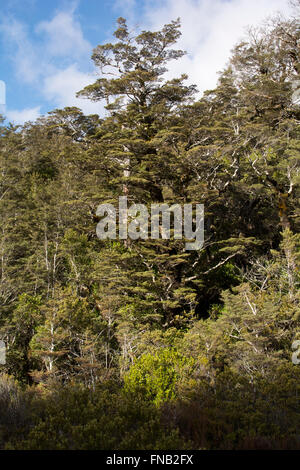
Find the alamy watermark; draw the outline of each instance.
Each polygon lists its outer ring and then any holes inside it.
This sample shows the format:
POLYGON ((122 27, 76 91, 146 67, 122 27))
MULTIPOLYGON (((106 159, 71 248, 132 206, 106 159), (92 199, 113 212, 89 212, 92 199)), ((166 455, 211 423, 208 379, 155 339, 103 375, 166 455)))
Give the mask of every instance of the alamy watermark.
POLYGON ((204 204, 185 204, 182 206, 178 204, 169 205, 165 203, 159 204, 151 204, 150 210, 143 204, 133 204, 128 208, 128 203, 127 196, 121 196, 119 199, 119 205, 117 210, 113 204, 108 203, 99 205, 95 214, 102 219, 97 223, 96 231, 98 238, 102 240, 107 239, 118 239, 125 240, 129 238, 133 240, 144 239, 172 239, 177 240, 181 239, 190 240, 185 243, 186 250, 198 250, 202 248, 204 241, 204 204))
POLYGON ((0 80, 0 114, 4 114, 5 113, 6 101, 6 86, 4 81, 0 80))
POLYGON ((2 340, 0 340, 0 365, 5 365, 6 363, 6 346, 4 341, 2 340))
POLYGON ((295 105, 300 105, 300 80, 294 80, 296 81, 292 82, 292 87, 293 91, 292 98, 292 104, 295 105))
POLYGON ((292 344, 292 350, 294 351, 292 355, 292 360, 293 364, 298 365, 300 364, 300 340, 295 340, 292 344))

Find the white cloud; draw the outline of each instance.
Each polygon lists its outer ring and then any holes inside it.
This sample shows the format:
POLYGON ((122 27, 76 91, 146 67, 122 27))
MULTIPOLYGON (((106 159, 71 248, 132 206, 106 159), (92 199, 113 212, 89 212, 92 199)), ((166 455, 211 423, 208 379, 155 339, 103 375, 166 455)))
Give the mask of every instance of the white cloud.
POLYGON ((115 0, 113 6, 114 10, 118 11, 122 11, 125 13, 132 13, 134 9, 136 6, 136 1, 134 0, 115 0))
POLYGON ((134 22, 136 15, 136 0, 114 0, 113 9, 117 12, 118 16, 124 15, 127 20, 131 22, 134 22))
POLYGON ((169 76, 179 75, 186 72, 189 76, 191 83, 196 83, 200 91, 213 88, 216 84, 218 76, 217 72, 224 67, 230 56, 230 52, 233 47, 244 35, 246 26, 259 25, 269 15, 273 15, 279 10, 289 14, 289 0, 167 0, 163 2, 159 1, 153 4, 153 0, 146 10, 145 22, 150 29, 160 29, 162 25, 180 16, 182 23, 182 36, 177 46, 187 51, 188 55, 170 65, 170 71, 169 76))
POLYGON ((60 107, 71 106, 76 106, 82 109, 86 114, 90 114, 94 113, 103 114, 104 110, 102 103, 95 103, 85 99, 76 98, 76 93, 87 85, 92 83, 95 81, 95 77, 90 74, 85 73, 78 70, 77 65, 72 65, 64 69, 59 71, 45 78, 43 88, 43 92, 48 100, 54 102, 56 106, 60 107))
MULTIPOLYGON (((244 34, 246 25, 259 25, 265 17, 279 10, 289 13, 288 0, 145 0, 145 8, 141 11, 136 0, 115 0, 114 6, 128 18, 131 24, 138 23, 141 28, 158 30, 165 24, 178 17, 182 19, 182 34, 177 47, 187 50, 188 55, 181 59, 170 64, 169 78, 188 72, 190 83, 196 83, 200 91, 214 87, 217 81, 218 73, 225 65, 230 55, 230 50, 244 34)), ((93 103, 88 100, 76 98, 76 92, 95 81, 95 76, 87 72, 89 65, 88 58, 93 47, 84 36, 80 23, 75 16, 76 3, 66 11, 58 11, 51 20, 39 23, 35 29, 36 38, 32 40, 25 25, 13 19, 6 19, 0 25, 0 33, 4 34, 7 44, 12 46, 17 76, 20 82, 34 85, 39 93, 51 103, 51 107, 78 106, 86 113, 95 113, 104 114, 104 103, 93 103)), ((12 110, 7 113, 8 117, 16 122, 20 122, 33 119, 39 115, 40 107, 19 110, 12 110)))
POLYGON ((89 58, 92 50, 92 46, 84 37, 80 24, 74 17, 75 7, 67 12, 58 12, 51 21, 45 21, 39 24, 36 29, 37 33, 46 33, 46 45, 47 57, 51 56, 58 57, 65 57, 74 61, 72 64, 62 68, 58 67, 54 68, 43 77, 41 90, 46 99, 52 102, 54 106, 61 108, 68 106, 76 106, 82 109, 84 113, 88 114, 95 113, 104 113, 104 106, 100 103, 94 103, 88 100, 76 98, 76 93, 89 84, 95 82, 95 77, 81 70, 80 63, 80 58, 89 58))
POLYGON ((40 106, 39 106, 32 108, 28 108, 21 110, 7 110, 6 115, 7 119, 11 122, 15 123, 16 124, 23 124, 28 121, 33 121, 37 119, 40 115, 40 106))
MULTIPOLYGON (((0 31, 12 47, 14 54, 14 62, 18 79, 24 84, 35 85, 39 93, 52 103, 52 107, 78 106, 86 113, 104 113, 104 108, 101 103, 93 103, 88 100, 76 98, 76 93, 89 84, 94 82, 95 78, 81 69, 86 70, 86 66, 80 58, 88 60, 92 47, 83 35, 80 24, 74 17, 74 8, 67 12, 58 12, 51 20, 39 23, 35 30, 40 37, 39 41, 31 40, 25 25, 13 19, 8 20, 0 25, 0 31), (61 59, 64 65, 59 66, 61 59), (66 60, 70 65, 65 65, 66 60), (46 36, 41 40, 42 35, 46 36)), ((40 108, 17 110, 12 110, 6 113, 8 118, 18 123, 33 119, 39 115, 40 108)))
POLYGON ((46 49, 49 54, 53 56, 70 56, 75 58, 91 53, 92 47, 88 41, 84 38, 80 23, 74 18, 74 11, 63 11, 57 13, 52 20, 39 23, 36 28, 37 33, 46 33, 46 49))
POLYGON ((24 24, 14 19, 5 19, 0 25, 0 32, 4 35, 7 46, 7 48, 11 47, 12 53, 11 57, 14 63, 17 77, 24 83, 32 84, 38 79, 42 72, 41 64, 37 56, 36 51, 29 39, 27 30, 24 24))

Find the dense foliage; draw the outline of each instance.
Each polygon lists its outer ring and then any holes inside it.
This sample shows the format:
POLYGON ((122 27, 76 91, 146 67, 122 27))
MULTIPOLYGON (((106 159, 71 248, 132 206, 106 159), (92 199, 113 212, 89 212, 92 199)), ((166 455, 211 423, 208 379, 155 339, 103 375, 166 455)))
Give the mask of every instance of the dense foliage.
POLYGON ((288 20, 276 19, 259 29, 250 31, 248 37, 234 49, 227 67, 221 72, 217 87, 197 99, 195 86, 186 85, 186 75, 168 81, 164 76, 170 61, 179 59, 184 53, 173 48, 180 35, 180 20, 173 21, 158 32, 143 31, 132 36, 123 17, 119 19, 114 42, 95 47, 92 58, 101 77, 78 94, 91 100, 106 100, 107 116, 85 115, 77 108, 62 108, 21 127, 1 125, 0 134, 0 203, 1 225, 0 256, 0 337, 7 345, 7 363, 0 366, 0 448, 11 449, 240 449, 300 448, 300 365, 292 363, 292 343, 300 337, 299 280, 299 190, 300 106, 295 99, 295 87, 300 89, 300 26, 297 16, 288 20), (118 197, 124 195, 130 203, 205 204, 205 241, 201 250, 185 251, 184 239, 99 240, 96 235, 97 206, 102 203, 118 204, 118 197))

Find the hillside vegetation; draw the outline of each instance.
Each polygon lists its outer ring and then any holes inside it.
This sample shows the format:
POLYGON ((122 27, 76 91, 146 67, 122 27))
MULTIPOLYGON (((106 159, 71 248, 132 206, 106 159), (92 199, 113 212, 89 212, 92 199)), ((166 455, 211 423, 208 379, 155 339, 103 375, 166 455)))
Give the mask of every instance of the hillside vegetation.
POLYGON ((7 344, 6 364, 0 366, 0 448, 11 449, 300 449, 300 365, 292 361, 292 343, 300 337, 299 280, 299 194, 300 106, 296 89, 300 89, 300 25, 297 17, 286 20, 275 18, 259 29, 251 29, 246 39, 235 47, 226 68, 220 73, 217 87, 197 99, 196 87, 188 84, 186 75, 168 80, 165 73, 173 60, 180 60, 184 52, 175 48, 180 34, 180 20, 174 20, 160 31, 129 32, 125 19, 119 18, 114 42, 95 47, 92 58, 100 74, 95 83, 78 92, 78 96, 106 103, 107 116, 85 115, 77 108, 57 109, 23 127, 2 124, 0 130, 0 338, 7 344), (96 236, 97 206, 106 202, 118 207, 118 197, 126 195, 129 203, 205 204, 205 239, 201 250, 185 251, 185 240, 172 239, 101 240, 96 236))

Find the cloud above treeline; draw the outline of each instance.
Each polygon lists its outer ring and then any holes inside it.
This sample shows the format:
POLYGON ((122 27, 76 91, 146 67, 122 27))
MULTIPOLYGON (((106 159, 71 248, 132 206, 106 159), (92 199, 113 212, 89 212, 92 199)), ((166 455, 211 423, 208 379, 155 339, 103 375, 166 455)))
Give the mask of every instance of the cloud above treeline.
POLYGON ((8 119, 12 122, 19 123, 23 123, 29 121, 33 121, 37 119, 40 115, 40 106, 35 107, 31 108, 26 108, 22 110, 8 110, 6 113, 8 119))
MULTIPOLYGON (((20 82, 34 86, 41 96, 55 107, 76 106, 82 109, 86 114, 103 112, 103 106, 84 99, 76 99, 76 93, 85 86, 95 81, 95 75, 86 70, 86 64, 89 60, 93 46, 89 42, 83 35, 81 26, 74 16, 74 11, 64 11, 56 14, 51 20, 42 22, 36 25, 34 38, 31 37, 25 25, 14 19, 8 19, 0 25, 0 31, 5 37, 8 44, 14 52, 13 57, 15 74, 20 82), (62 64, 65 58, 69 65, 62 64)), ((35 120, 39 115, 41 106, 19 110, 7 109, 6 115, 8 119, 16 123, 23 123, 28 120, 35 120)))
MULTIPOLYGON (((143 14, 137 17, 137 0, 115 0, 115 14, 127 17, 131 24, 142 29, 158 29, 175 18, 180 17, 182 24, 182 36, 179 42, 179 47, 187 51, 187 55, 179 61, 172 63, 169 74, 173 76, 188 73, 190 82, 197 84, 200 93, 217 85, 218 72, 224 67, 229 58, 231 49, 243 36, 247 26, 260 24, 266 17, 280 11, 285 14, 290 14, 289 0, 144 0, 143 14)), ((25 83, 34 85, 41 96, 55 107, 78 106, 86 113, 104 113, 104 105, 76 98, 76 92, 94 81, 96 77, 88 64, 93 46, 84 35, 80 22, 76 16, 76 4, 71 9, 59 11, 47 21, 42 21, 35 26, 33 34, 29 34, 27 25, 13 18, 7 19, 0 24, 0 31, 14 50, 14 63, 15 73, 19 80, 25 83)), ((7 109, 7 117, 18 124, 39 117, 41 105, 32 108, 16 110, 7 109)))
POLYGON ((268 16, 273 15, 278 11, 288 15, 291 10, 288 0, 165 0, 164 2, 153 0, 148 5, 145 15, 145 22, 149 28, 159 29, 164 24, 175 18, 180 17, 182 25, 182 35, 178 46, 189 53, 179 61, 172 64, 170 71, 172 75, 184 73, 188 73, 190 82, 196 84, 200 92, 211 89, 216 85, 218 77, 217 73, 223 69, 229 59, 231 51, 235 44, 245 36, 247 27, 261 24, 268 16))

